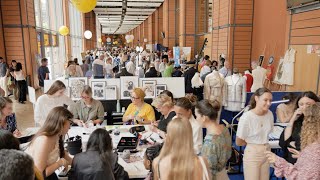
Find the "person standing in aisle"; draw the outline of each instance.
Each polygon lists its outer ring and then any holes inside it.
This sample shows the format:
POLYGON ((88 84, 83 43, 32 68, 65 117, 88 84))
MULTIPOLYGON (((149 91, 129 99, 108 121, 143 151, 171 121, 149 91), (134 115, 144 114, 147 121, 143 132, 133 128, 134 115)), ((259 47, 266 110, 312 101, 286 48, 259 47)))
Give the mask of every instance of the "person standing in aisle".
POLYGON ((14 99, 18 99, 18 90, 16 85, 17 83, 14 77, 14 72, 16 68, 17 63, 16 60, 12 60, 11 63, 11 67, 9 69, 10 73, 11 83, 15 84, 14 85, 13 89, 12 90, 12 94, 14 95, 14 99))
POLYGON ((0 88, 4 90, 5 94, 6 95, 3 95, 7 97, 8 95, 7 80, 7 78, 9 74, 9 70, 7 65, 5 61, 1 56, 0 59, 0 88))
POLYGON ((14 76, 16 80, 18 88, 19 94, 19 103, 24 104, 25 104, 26 99, 27 89, 27 85, 24 74, 23 73, 22 69, 22 65, 19 61, 16 66, 16 68, 14 72, 14 76))
POLYGON ((104 55, 100 55, 99 58, 99 59, 94 60, 92 64, 92 68, 93 74, 94 79, 104 79, 105 76, 106 66, 105 62, 103 61, 104 59, 104 55))
POLYGON ((265 152, 270 151, 270 147, 268 137, 272 130, 274 125, 274 118, 272 113, 269 109, 271 105, 272 98, 272 94, 270 90, 266 88, 258 88, 252 96, 250 100, 250 110, 244 113, 240 118, 237 131, 236 144, 239 146, 246 146, 244 153, 243 163, 244 175, 245 180, 269 180, 269 164, 266 157, 265 152))
POLYGON ((48 59, 46 58, 42 58, 41 61, 41 65, 38 69, 38 73, 39 85, 41 89, 42 93, 44 93, 44 80, 49 80, 49 74, 50 72, 47 66, 48 64, 48 59))
POLYGON ((196 66, 195 68, 195 63, 194 61, 191 61, 187 62, 187 65, 190 66, 188 70, 187 71, 186 70, 184 74, 185 82, 185 93, 193 93, 194 91, 192 87, 192 85, 191 81, 197 71, 196 66))

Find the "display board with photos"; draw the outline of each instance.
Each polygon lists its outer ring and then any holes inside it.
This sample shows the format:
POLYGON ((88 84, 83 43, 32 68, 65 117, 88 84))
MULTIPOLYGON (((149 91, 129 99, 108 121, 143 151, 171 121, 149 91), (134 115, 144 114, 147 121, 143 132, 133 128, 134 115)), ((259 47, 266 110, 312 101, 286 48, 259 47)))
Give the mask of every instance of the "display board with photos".
POLYGON ((75 78, 69 78, 69 82, 70 98, 75 101, 81 99, 81 94, 84 88, 84 86, 88 84, 88 78, 84 77, 79 77, 75 78))
MULTIPOLYGON (((84 85, 89 85, 92 89, 92 95, 94 99, 101 100, 108 100, 127 99, 131 99, 131 93, 134 88, 140 87, 145 91, 146 95, 145 99, 151 99, 157 96, 166 89, 172 92, 175 98, 185 97, 185 92, 184 77, 160 78, 139 78, 136 76, 125 76, 120 78, 106 79, 89 79, 85 77, 74 78, 64 79, 58 79, 66 85, 66 89, 65 94, 73 100, 75 101, 81 99, 81 93, 83 89, 84 85)), ((50 87, 56 80, 45 80, 44 92, 47 92, 50 87)))

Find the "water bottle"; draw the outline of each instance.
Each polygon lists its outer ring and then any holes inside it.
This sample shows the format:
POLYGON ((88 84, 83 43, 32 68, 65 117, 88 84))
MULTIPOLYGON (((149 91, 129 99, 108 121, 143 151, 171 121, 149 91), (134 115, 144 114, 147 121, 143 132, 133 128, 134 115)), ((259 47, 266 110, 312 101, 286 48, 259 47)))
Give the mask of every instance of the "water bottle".
POLYGON ((116 110, 118 113, 121 111, 120 107, 121 109, 120 104, 120 100, 117 100, 116 110))

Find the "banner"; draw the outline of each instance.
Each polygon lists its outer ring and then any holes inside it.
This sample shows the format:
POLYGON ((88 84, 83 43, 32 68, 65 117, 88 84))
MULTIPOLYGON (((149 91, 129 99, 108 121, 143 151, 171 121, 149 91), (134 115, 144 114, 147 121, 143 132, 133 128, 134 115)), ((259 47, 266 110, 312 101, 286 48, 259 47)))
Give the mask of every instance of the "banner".
POLYGON ((181 56, 181 59, 184 60, 190 61, 191 59, 191 47, 182 47, 181 50, 181 54, 180 52, 181 56))
POLYGON ((174 58, 173 56, 175 63, 174 67, 175 66, 176 67, 180 65, 180 61, 179 63, 180 57, 180 47, 173 47, 173 54, 174 58))

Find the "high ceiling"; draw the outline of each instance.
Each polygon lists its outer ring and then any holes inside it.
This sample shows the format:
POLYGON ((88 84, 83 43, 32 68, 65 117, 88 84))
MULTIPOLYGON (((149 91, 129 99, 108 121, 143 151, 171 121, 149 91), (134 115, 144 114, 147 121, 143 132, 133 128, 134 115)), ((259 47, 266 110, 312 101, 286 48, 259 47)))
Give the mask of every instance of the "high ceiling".
POLYGON ((102 33, 107 34, 124 34, 133 29, 142 23, 146 19, 162 4, 164 0, 98 0, 97 5, 94 11, 97 15, 98 19, 102 26, 102 33))

